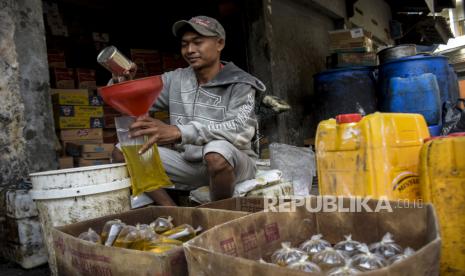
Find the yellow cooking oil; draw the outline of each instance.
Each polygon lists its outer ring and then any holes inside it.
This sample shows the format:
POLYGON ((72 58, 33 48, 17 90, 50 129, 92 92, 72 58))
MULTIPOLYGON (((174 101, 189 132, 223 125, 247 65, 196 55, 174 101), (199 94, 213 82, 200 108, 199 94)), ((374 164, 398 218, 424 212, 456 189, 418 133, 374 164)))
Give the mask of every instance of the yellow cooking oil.
POLYGON ((321 195, 356 196, 379 198, 416 200, 420 197, 418 170, 419 156, 424 139, 429 137, 427 125, 422 115, 416 114, 394 113, 377 113, 358 118, 338 116, 338 120, 333 119, 325 120, 319 123, 316 136, 316 150, 319 190, 321 195))
POLYGON ((138 152, 142 146, 140 145, 123 145, 122 150, 126 161, 130 176, 131 176, 132 190, 133 195, 137 195, 149 191, 172 185, 172 184, 164 169, 160 159, 157 145, 154 145, 153 147, 143 154, 139 154, 138 152))
POLYGON ((442 243, 440 265, 441 275, 465 275, 465 167, 465 133, 461 133, 445 137, 441 137, 433 139, 425 143, 421 149, 420 162, 420 182, 421 194, 424 201, 433 204, 438 217, 440 226, 442 243))

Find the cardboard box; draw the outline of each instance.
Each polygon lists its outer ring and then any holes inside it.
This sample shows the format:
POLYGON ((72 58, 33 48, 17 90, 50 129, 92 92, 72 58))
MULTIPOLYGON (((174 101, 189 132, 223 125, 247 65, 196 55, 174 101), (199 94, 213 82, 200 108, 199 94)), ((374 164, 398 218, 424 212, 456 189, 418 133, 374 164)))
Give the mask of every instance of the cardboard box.
POLYGON ((52 101, 54 104, 63 105, 92 106, 103 106, 103 100, 99 96, 90 94, 87 89, 51 89, 52 101))
POLYGON ((57 50, 48 50, 47 52, 48 66, 51 68, 66 68, 66 66, 65 55, 63 51, 57 50))
POLYGON ((90 153, 97 152, 95 153, 108 152, 112 152, 114 148, 114 144, 110 143, 101 143, 99 144, 87 144, 82 146, 82 152, 85 153, 90 153))
MULTIPOLYGON (((272 212, 268 211, 255 213, 224 224, 214 228, 204 234, 185 243, 184 247, 190 275, 217 276, 221 270, 221 275, 247 275, 251 272, 256 275, 276 276, 280 275, 299 276, 320 274, 310 274, 273 265, 257 262, 261 258, 269 262, 273 252, 281 247, 281 242, 290 242, 292 246, 296 246, 307 240, 313 235, 319 233, 332 244, 344 240, 344 235, 352 234, 352 239, 366 243, 378 242, 388 232, 392 233, 396 242, 404 247, 409 246, 416 250, 414 254, 403 261, 376 271, 372 271, 366 274, 377 276, 386 275, 438 275, 441 240, 439 234, 438 222, 432 204, 425 205, 421 208, 392 208, 392 212, 384 211, 375 212, 378 202, 372 199, 365 204, 371 208, 371 212, 367 209, 361 207, 361 212, 327 212, 317 211, 318 200, 322 200, 326 197, 308 197, 309 203, 314 211, 310 212, 305 206, 296 207, 294 212, 272 212)), ((350 208, 350 200, 346 198, 341 201, 343 208, 350 208)), ((396 202, 391 202, 391 206, 395 206, 396 202)), ((289 206, 285 204, 280 206, 289 206)))
POLYGON ((70 68, 50 68, 51 78, 51 84, 52 88, 65 89, 74 89, 75 87, 75 80, 74 69, 70 68))
POLYGON ((79 158, 77 162, 78 166, 78 167, 91 166, 95 166, 99 165, 110 164, 111 163, 109 158, 105 159, 89 159, 79 158))
POLYGON ((60 157, 59 160, 59 165, 60 169, 74 168, 74 161, 73 157, 69 156, 65 156, 67 157, 60 157))
POLYGON ((71 117, 67 117, 55 116, 55 127, 58 129, 72 129, 93 128, 103 128, 104 126, 104 122, 103 117, 91 117, 87 118, 71 117))
POLYGON ((355 29, 329 31, 330 45, 330 50, 335 52, 339 51, 362 52, 373 52, 373 43, 371 39, 372 35, 371 33, 366 31, 361 28, 353 28, 355 29))
POLYGON ((217 201, 204 204, 196 207, 197 208, 204 208, 217 209, 234 211, 238 211, 252 213, 259 212, 264 210, 264 205, 265 199, 262 197, 234 197, 236 198, 231 198, 217 201))
POLYGON ((327 58, 327 68, 337 68, 355 66, 376 66, 376 54, 372 52, 368 53, 335 53, 327 58))
POLYGON ((106 159, 110 159, 111 157, 111 152, 85 152, 87 153, 82 152, 81 155, 83 159, 89 160, 106 159))
POLYGON ((80 233, 91 228, 100 233, 105 222, 112 219, 120 219, 127 224, 134 225, 138 223, 150 223, 160 216, 171 216, 176 226, 187 222, 195 227, 200 226, 206 230, 221 224, 242 217, 248 213, 240 212, 182 207, 148 207, 130 211, 117 215, 113 215, 52 229, 52 234, 59 275, 111 275, 115 276, 136 275, 188 275, 187 266, 182 246, 162 254, 157 254, 140 251, 96 245, 76 238, 80 233))
POLYGON ((87 119, 91 117, 103 117, 104 114, 102 106, 82 106, 60 105, 54 105, 54 111, 56 116, 65 117, 85 118, 87 119))
POLYGON ((76 71, 76 86, 79 88, 93 89, 97 88, 95 70, 91 69, 77 68, 76 71))
POLYGON ((103 142, 106 143, 110 143, 115 144, 119 141, 118 140, 117 134, 115 129, 104 129, 103 132, 103 142))
POLYGON ((138 69, 136 73, 136 78, 145 77, 149 76, 162 74, 162 67, 161 63, 160 54, 157 50, 147 49, 130 49, 130 53, 132 61, 137 65, 138 69))
POLYGON ((103 138, 103 130, 101 129, 72 129, 70 130, 61 130, 60 133, 60 139, 64 141, 68 141, 93 140, 102 140, 103 138))

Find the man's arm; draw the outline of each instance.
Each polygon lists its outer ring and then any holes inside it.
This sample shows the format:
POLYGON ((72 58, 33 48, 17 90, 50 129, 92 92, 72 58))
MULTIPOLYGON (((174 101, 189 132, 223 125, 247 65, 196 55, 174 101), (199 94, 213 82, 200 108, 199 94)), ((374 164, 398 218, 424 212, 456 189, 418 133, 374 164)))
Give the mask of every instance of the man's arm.
POLYGON ((231 99, 226 112, 226 117, 223 122, 206 125, 196 121, 192 121, 184 125, 177 125, 181 133, 181 144, 203 145, 213 140, 227 140, 239 149, 245 149, 250 143, 255 133, 257 124, 254 111, 255 99, 255 89, 247 84, 239 83, 234 86, 231 99))

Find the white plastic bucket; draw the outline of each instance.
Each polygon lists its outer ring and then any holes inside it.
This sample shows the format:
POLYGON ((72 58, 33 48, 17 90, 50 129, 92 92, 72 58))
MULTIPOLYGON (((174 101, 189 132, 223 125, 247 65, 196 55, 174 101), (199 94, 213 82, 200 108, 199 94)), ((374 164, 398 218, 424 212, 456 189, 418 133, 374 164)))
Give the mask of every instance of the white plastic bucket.
POLYGON ((85 220, 123 212, 130 210, 130 179, 125 163, 117 164, 94 166, 60 170, 49 171, 30 174, 33 189, 29 192, 37 205, 44 235, 44 239, 49 253, 49 265, 53 276, 57 274, 57 270, 52 237, 50 233, 51 228, 79 222, 85 220))

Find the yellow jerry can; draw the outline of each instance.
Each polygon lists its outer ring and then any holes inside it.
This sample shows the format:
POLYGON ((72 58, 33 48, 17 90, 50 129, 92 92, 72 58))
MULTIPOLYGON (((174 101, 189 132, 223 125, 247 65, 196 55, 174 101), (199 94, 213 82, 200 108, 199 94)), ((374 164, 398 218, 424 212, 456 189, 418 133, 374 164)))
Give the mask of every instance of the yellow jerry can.
POLYGON ((423 116, 416 114, 392 113, 377 113, 363 117, 359 114, 350 114, 340 115, 335 119, 331 119, 320 122, 316 136, 316 149, 319 189, 321 195, 368 196, 376 198, 385 197, 392 200, 397 199, 414 200, 420 197, 418 174, 419 153, 424 140, 430 136, 423 116))
POLYGON ((421 149, 420 162, 420 188, 422 197, 425 202, 429 202, 433 204, 439 219, 442 240, 441 265, 441 275, 465 275, 465 132, 444 137, 436 137, 425 143, 421 149))

